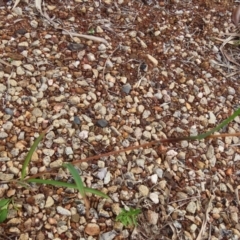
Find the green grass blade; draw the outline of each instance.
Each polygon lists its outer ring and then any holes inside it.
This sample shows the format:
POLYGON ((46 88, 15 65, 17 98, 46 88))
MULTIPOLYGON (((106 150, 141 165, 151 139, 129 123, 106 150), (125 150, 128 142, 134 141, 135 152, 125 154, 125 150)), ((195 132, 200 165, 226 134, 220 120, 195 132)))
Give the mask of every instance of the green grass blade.
POLYGON ((85 191, 86 192, 94 194, 101 197, 106 198, 107 198, 108 200, 109 196, 102 192, 98 190, 86 187, 84 187, 85 191))
POLYGON ((27 167, 29 164, 33 154, 37 147, 39 143, 43 138, 45 136, 45 132, 44 132, 40 134, 38 138, 34 141, 34 143, 30 149, 24 161, 21 173, 21 180, 23 180, 24 179, 26 175, 26 171, 27 167))
POLYGON ((0 211, 0 223, 4 222, 6 220, 8 212, 8 209, 3 209, 1 210, 0 211))
POLYGON ((27 182, 32 182, 42 184, 47 184, 60 187, 64 187, 76 189, 78 190, 78 188, 76 184, 68 183, 60 181, 53 180, 37 179, 33 179, 29 178, 31 179, 26 179, 27 182))
MULTIPOLYGON (((78 186, 76 184, 68 183, 60 181, 52 180, 37 179, 33 179, 29 178, 31 179, 26 179, 26 182, 31 182, 41 184, 47 184, 55 186, 62 187, 72 188, 78 190, 78 186)), ((101 192, 101 191, 90 188, 84 187, 85 194, 87 192, 88 192, 99 196, 105 198, 109 198, 109 196, 101 192)))
POLYGON ((185 140, 200 140, 205 138, 209 136, 215 132, 218 131, 225 126, 235 119, 239 114, 240 116, 240 108, 238 108, 232 115, 220 123, 219 125, 212 129, 204 133, 200 134, 196 136, 192 136, 188 137, 189 138, 185 140))
POLYGON ((8 205, 11 200, 12 199, 1 199, 0 202, 0 208, 5 207, 3 206, 8 205))
POLYGON ((81 178, 79 175, 78 171, 76 170, 72 164, 68 163, 67 164, 63 164, 64 167, 67 167, 73 178, 77 186, 79 191, 83 198, 84 196, 85 198, 85 190, 82 179, 81 178))

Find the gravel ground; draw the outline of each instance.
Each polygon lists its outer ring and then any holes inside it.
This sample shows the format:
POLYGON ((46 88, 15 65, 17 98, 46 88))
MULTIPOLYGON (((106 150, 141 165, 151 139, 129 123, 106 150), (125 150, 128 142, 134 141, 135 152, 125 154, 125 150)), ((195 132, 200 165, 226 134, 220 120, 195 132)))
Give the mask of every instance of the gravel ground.
MULTIPOLYGON (((239 209, 240 165, 239 137, 233 137, 187 142, 171 143, 164 146, 148 148, 139 148, 83 162, 76 165, 86 185, 104 192, 110 196, 109 200, 89 195, 91 203, 91 218, 87 219, 81 197, 76 191, 48 186, 34 185, 26 189, 10 181, 19 178, 23 161, 33 142, 46 127, 52 127, 34 154, 28 171, 30 176, 61 166, 63 162, 71 162, 164 138, 195 135, 215 126, 230 115, 239 105, 239 45, 234 43, 236 28, 231 22, 232 9, 239 3, 228 0, 115 0, 58 0, 46 0, 43 9, 44 18, 36 9, 33 1, 22 1, 12 11, 13 1, 0 0, 0 180, 0 197, 14 197, 18 210, 11 205, 7 220, 0 227, 0 239, 56 239, 102 240, 139 239, 212 239, 240 239, 239 209), (137 228, 127 228, 115 220, 116 216, 124 206, 142 209, 137 228), (86 34, 87 38, 76 34, 86 34)), ((223 129, 224 133, 240 132, 240 117, 223 129)), ((53 179, 71 180, 65 170, 59 167, 53 179)))

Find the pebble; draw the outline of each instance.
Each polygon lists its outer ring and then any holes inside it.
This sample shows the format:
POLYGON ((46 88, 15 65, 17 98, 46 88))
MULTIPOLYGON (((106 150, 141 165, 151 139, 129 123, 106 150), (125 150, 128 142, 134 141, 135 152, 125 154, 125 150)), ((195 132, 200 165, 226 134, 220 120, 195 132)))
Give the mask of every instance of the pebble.
POLYGON ((14 114, 14 110, 10 108, 5 108, 4 110, 6 114, 13 116, 12 115, 14 114))
POLYGON ((53 156, 55 152, 53 149, 49 149, 45 148, 44 150, 43 148, 43 153, 48 156, 53 156))
POLYGON ((60 206, 57 206, 57 212, 62 215, 67 216, 71 216, 71 212, 68 210, 60 206))
POLYGON ((71 96, 68 101, 69 101, 70 104, 75 105, 79 104, 80 102, 80 97, 76 96, 71 96))
POLYGON ((209 121, 208 119, 209 124, 216 124, 216 117, 213 112, 209 111, 209 121))
POLYGON ((4 181, 8 181, 13 179, 14 178, 14 174, 7 174, 0 172, 0 180, 4 181))
POLYGON ((85 228, 84 232, 89 235, 91 236, 95 236, 99 235, 100 231, 100 228, 98 224, 94 223, 88 223, 85 228))
POLYGON ((215 153, 214 148, 212 145, 210 145, 207 150, 206 156, 208 160, 213 158, 215 153))
POLYGON ((97 177, 101 180, 103 180, 105 177, 107 173, 107 168, 101 168, 97 173, 97 177))
POLYGON ((103 52, 106 51, 106 47, 107 48, 104 44, 100 44, 98 47, 98 50, 103 52))
POLYGON ((12 128, 13 124, 12 122, 8 121, 6 123, 2 125, 2 128, 5 130, 10 130, 12 128))
POLYGON ((94 109, 97 113, 102 115, 102 116, 106 115, 107 111, 106 107, 101 104, 102 103, 97 103, 94 105, 94 109))
POLYGON ((93 53, 88 53, 87 56, 88 60, 91 61, 91 62, 96 60, 96 59, 93 53))
POLYGON ((147 54, 148 59, 156 66, 158 65, 158 60, 149 54, 147 54))
POLYGON ((52 197, 50 196, 48 196, 45 204, 45 208, 48 208, 54 205, 54 201, 52 197))
POLYGON ((147 212, 147 217, 148 223, 153 224, 151 225, 156 225, 158 221, 159 215, 159 214, 153 211, 149 210, 147 212))
POLYGON ((97 121, 96 124, 98 126, 102 128, 104 128, 108 126, 108 121, 105 120, 105 119, 101 119, 97 121))
POLYGON ((151 111, 147 110, 144 110, 143 115, 142 113, 142 118, 145 119, 149 117, 151 115, 151 111))
POLYGON ((108 171, 106 174, 105 178, 104 179, 104 184, 108 184, 110 182, 111 178, 111 173, 108 171))
POLYGON ((40 108, 34 108, 32 111, 33 116, 37 117, 41 117, 42 116, 42 112, 40 108))
POLYGON ((72 147, 66 147, 65 150, 66 155, 72 155, 73 153, 72 147))
POLYGON ((34 66, 31 64, 24 64, 23 67, 29 71, 32 72, 36 71, 35 70, 34 66))
POLYGON ((61 225, 63 226, 57 227, 57 230, 58 234, 61 234, 67 231, 68 230, 68 226, 64 225, 61 225))
POLYGON ((25 74, 25 70, 20 66, 18 67, 17 68, 16 73, 19 75, 24 75, 25 74))
POLYGON ((158 204, 159 202, 159 197, 158 196, 159 194, 155 192, 149 194, 149 198, 154 202, 152 203, 158 204))
POLYGON ((99 240, 113 240, 117 234, 117 232, 113 230, 113 231, 106 232, 101 234, 99 238, 99 240))
POLYGON ((158 179, 158 175, 156 174, 154 174, 150 176, 151 182, 154 184, 156 184, 158 179))
POLYGON ((195 214, 197 207, 195 202, 191 201, 187 206, 186 211, 190 213, 195 214))
POLYGON ((159 168, 158 168, 156 169, 155 170, 156 175, 157 173, 158 178, 162 178, 163 176, 163 170, 159 168))
POLYGON ((130 84, 126 84, 122 86, 122 91, 127 94, 129 94, 131 90, 131 88, 132 88, 130 84))
POLYGON ((143 133, 143 137, 148 140, 152 139, 151 138, 151 133, 148 131, 144 131, 143 133))
POLYGON ((22 65, 22 61, 18 60, 13 60, 11 63, 11 65, 18 67, 22 65))
POLYGON ((139 167, 144 168, 145 160, 143 159, 138 159, 137 158, 136 163, 139 167))
POLYGON ((84 49, 87 47, 83 44, 75 43, 71 43, 66 47, 71 51, 79 51, 84 49))
POLYGON ((148 196, 149 192, 148 186, 147 188, 145 185, 140 185, 138 188, 139 191, 141 195, 145 197, 148 196))

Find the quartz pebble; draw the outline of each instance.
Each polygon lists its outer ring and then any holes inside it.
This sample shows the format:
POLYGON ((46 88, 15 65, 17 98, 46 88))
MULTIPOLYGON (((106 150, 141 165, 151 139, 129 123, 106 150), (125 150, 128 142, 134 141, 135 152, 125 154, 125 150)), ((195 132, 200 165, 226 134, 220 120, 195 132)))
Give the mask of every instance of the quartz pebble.
POLYGON ((67 216, 71 216, 71 212, 68 210, 60 206, 57 206, 57 212, 62 215, 67 216))

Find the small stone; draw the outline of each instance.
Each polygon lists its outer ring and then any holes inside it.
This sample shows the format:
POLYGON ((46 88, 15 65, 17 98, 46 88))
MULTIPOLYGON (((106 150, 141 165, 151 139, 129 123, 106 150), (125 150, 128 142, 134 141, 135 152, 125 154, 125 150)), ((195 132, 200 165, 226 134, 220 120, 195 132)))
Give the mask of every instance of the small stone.
POLYGON ((20 66, 16 68, 18 69, 16 71, 18 75, 24 75, 25 73, 24 69, 20 66))
POLYGON ((2 125, 2 128, 5 130, 10 130, 12 128, 13 124, 12 122, 8 121, 2 125))
POLYGON ((149 210, 147 212, 147 218, 149 223, 155 225, 157 224, 159 216, 159 214, 153 211, 149 210))
POLYGON ((37 28, 38 26, 38 22, 36 20, 32 20, 31 22, 30 20, 30 24, 33 28, 37 28))
MULTIPOLYGON (((9 108, 5 108, 4 110, 6 114, 11 115, 11 117, 14 113, 14 110, 9 108)), ((1 93, 1 89, 0 91, 1 93)))
POLYGON ((11 63, 11 65, 18 67, 21 66, 22 62, 23 61, 17 60, 13 60, 11 63))
MULTIPOLYGON (((117 234, 117 232, 113 230, 113 231, 106 232, 100 235, 99 240, 113 240, 117 234)), ((120 229, 122 228, 120 227, 119 227, 120 229)), ((120 224, 122 225, 121 222, 120 224)), ((115 224, 114 225, 115 227, 115 224)))
POLYGON ((160 203, 159 202, 158 194, 159 196, 159 194, 154 192, 149 194, 149 198, 156 204, 160 203))
POLYGON ((209 121, 208 119, 209 124, 216 124, 216 117, 213 112, 210 111, 209 114, 209 121))
POLYGON ((110 182, 111 178, 111 173, 108 171, 106 174, 105 178, 104 179, 104 184, 108 184, 110 182))
POLYGON ((52 197, 50 196, 48 196, 45 204, 45 208, 48 208, 54 205, 54 201, 52 197))
POLYGON ((97 121, 96 124, 98 126, 102 128, 103 128, 107 127, 108 123, 109 122, 104 119, 101 119, 97 121))
POLYGON ((87 47, 83 44, 75 43, 71 43, 66 47, 71 51, 79 51, 84 49, 87 47))
POLYGON ((151 182, 154 184, 156 184, 158 179, 158 175, 156 174, 155 174, 151 175, 150 179, 151 177, 151 182))
POLYGON ((55 152, 54 149, 49 149, 45 148, 47 149, 43 149, 43 153, 48 156, 53 156, 55 152))
POLYGON ((148 59, 156 66, 158 65, 158 60, 156 59, 152 56, 148 54, 147 55, 148 59))
POLYGON ((144 131, 143 133, 143 137, 146 139, 151 139, 151 133, 148 131, 144 131))
POLYGON ((133 30, 134 31, 131 31, 128 33, 130 37, 135 38, 137 35, 137 31, 133 30))
POLYGON ((188 211, 190 213, 195 214, 197 207, 195 203, 196 202, 191 201, 187 206, 186 211, 188 211))
POLYGON ((183 200, 188 198, 188 195, 186 193, 182 192, 177 192, 176 197, 178 198, 176 199, 183 200))
POLYGON ((122 86, 122 92, 127 93, 125 94, 129 94, 131 90, 131 88, 132 88, 130 84, 126 84, 122 86))
POLYGON ((100 228, 98 224, 94 223, 88 223, 86 226, 84 231, 86 231, 84 232, 91 236, 94 236, 99 235, 100 231, 100 228))
POLYGON ((34 108, 32 112, 33 116, 37 117, 41 117, 43 113, 42 112, 40 108, 34 108))
POLYGON ((61 234, 67 231, 68 230, 68 226, 64 225, 61 225, 63 226, 57 227, 57 230, 58 234, 61 234))
POLYGON ((211 145, 210 145, 207 151, 206 156, 208 160, 212 158, 213 158, 214 154, 215 154, 214 149, 215 148, 211 145))
POLYGON ((23 67, 28 70, 28 71, 33 72, 35 71, 34 66, 31 64, 24 64, 23 67))
POLYGON ((78 214, 73 214, 71 218, 71 222, 72 221, 76 223, 78 223, 80 219, 80 215, 78 214))
POLYGON ((63 160, 61 159, 59 159, 50 163, 50 168, 57 168, 62 166, 63 162, 63 160))
POLYGON ((142 113, 142 118, 145 119, 149 117, 151 115, 151 111, 147 110, 144 110, 143 115, 142 113))
POLYGON ((79 125, 81 124, 81 121, 79 117, 78 116, 74 116, 74 124, 79 125))
POLYGON ((197 226, 196 224, 191 224, 190 228, 190 232, 194 233, 198 227, 197 226))
POLYGON ((14 178, 14 174, 7 174, 0 172, 0 180, 4 181, 8 181, 13 179, 14 178))
POLYGON ((42 54, 42 51, 38 49, 35 49, 31 52, 36 56, 38 56, 42 54))
POLYGON ((57 212, 62 215, 67 216, 71 216, 71 212, 68 210, 60 206, 57 206, 57 212))
POLYGON ((87 55, 88 61, 92 61, 91 62, 96 60, 96 59, 93 53, 88 53, 87 55))
POLYGON ((233 95, 235 95, 236 92, 234 88, 230 87, 228 87, 228 94, 233 95))
POLYGON ((66 155, 72 155, 73 153, 73 151, 71 147, 66 147, 65 150, 66 155))
POLYGON ((4 84, 0 83, 0 93, 4 93, 5 92, 7 88, 4 84))
POLYGON ((71 96, 69 99, 69 103, 73 105, 76 105, 80 103, 80 97, 76 96, 71 96))
POLYGON ((148 197, 149 191, 148 187, 144 186, 146 185, 140 185, 138 188, 139 191, 141 195, 146 197, 147 195, 148 197))
POLYGON ((102 116, 106 115, 107 111, 106 107, 100 103, 99 102, 94 105, 94 109, 97 113, 102 115, 102 116))
POLYGON ((101 51, 106 51, 106 46, 104 44, 100 44, 98 47, 98 50, 101 51))
POLYGON ((15 175, 18 175, 19 171, 19 169, 13 166, 11 166, 10 168, 9 166, 9 171, 15 175))
POLYGON ((157 173, 158 178, 162 178, 163 176, 163 170, 159 168, 158 167, 155 171, 156 175, 157 173))

